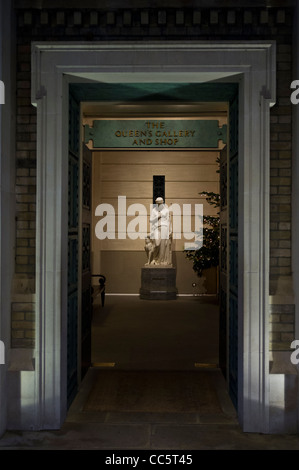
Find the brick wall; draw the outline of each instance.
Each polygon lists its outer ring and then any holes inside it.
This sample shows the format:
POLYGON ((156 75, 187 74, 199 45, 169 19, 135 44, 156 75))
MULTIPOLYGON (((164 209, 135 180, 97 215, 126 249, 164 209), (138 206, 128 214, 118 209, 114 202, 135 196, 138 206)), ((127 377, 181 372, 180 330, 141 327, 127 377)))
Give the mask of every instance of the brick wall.
POLYGON ((271 111, 271 129, 270 146, 271 168, 270 172, 271 178, 271 198, 270 203, 271 225, 270 230, 271 248, 270 252, 271 258, 271 277, 274 278, 279 275, 287 275, 291 274, 291 203, 292 181, 291 175, 292 157, 292 105, 290 101, 290 84, 292 81, 292 54, 291 45, 287 44, 278 44, 277 49, 277 104, 271 111))
POLYGON ((21 347, 19 348, 30 348, 34 347, 35 333, 35 304, 31 302, 13 302, 12 305, 12 343, 15 348, 21 347))
MULTIPOLYGON (((16 262, 15 271, 17 275, 32 278, 35 268, 35 200, 36 134, 36 112, 30 101, 30 41, 68 41, 159 40, 254 40, 277 40, 277 103, 271 111, 271 204, 270 208, 271 238, 270 262, 271 266, 271 279, 291 274, 291 167, 292 161, 290 84, 293 79, 292 72, 292 10, 288 8, 240 8, 220 9, 166 8, 160 10, 156 8, 130 9, 130 2, 126 2, 126 9, 96 10, 83 9, 76 11, 62 8, 59 10, 17 9, 17 132, 16 139, 17 175, 16 179, 17 207, 16 262)), ((28 343, 28 331, 34 327, 33 305, 24 311, 14 303, 13 307, 12 346, 21 347, 32 347, 32 341, 28 343)), ((279 342, 286 344, 285 337, 275 335, 275 343, 279 342)))
POLYGON ((270 351, 276 351, 287 350, 290 348, 290 344, 294 339, 294 332, 295 312, 294 305, 286 304, 277 304, 270 306, 270 351))
POLYGON ((17 230, 16 237, 16 273, 21 274, 34 275, 35 269, 35 224, 36 182, 36 110, 31 104, 31 48, 30 44, 23 44, 18 41, 17 50, 17 99, 16 122, 16 159, 17 163, 16 176, 16 226, 17 230))

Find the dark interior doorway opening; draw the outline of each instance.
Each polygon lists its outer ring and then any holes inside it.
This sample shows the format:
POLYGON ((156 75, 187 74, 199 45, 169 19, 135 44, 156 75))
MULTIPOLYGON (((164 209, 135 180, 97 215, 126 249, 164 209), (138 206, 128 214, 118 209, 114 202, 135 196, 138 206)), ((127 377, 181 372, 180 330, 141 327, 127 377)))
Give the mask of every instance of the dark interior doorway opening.
MULTIPOLYGON (((150 333, 151 328, 145 329, 144 326, 144 320, 142 323, 140 316, 137 315, 135 320, 136 322, 135 328, 131 330, 127 330, 127 334, 124 334, 124 328, 121 332, 120 328, 121 322, 117 317, 119 309, 119 302, 121 302, 121 297, 119 297, 114 299, 114 311, 116 323, 114 325, 118 331, 119 337, 117 339, 117 335, 114 330, 114 334, 117 340, 116 343, 117 346, 115 350, 116 354, 121 354, 123 359, 127 355, 128 361, 122 361, 125 367, 129 367, 134 368, 135 366, 140 369, 141 368, 143 369, 147 367, 151 368, 155 364, 154 356, 159 356, 163 355, 162 349, 167 349, 167 343, 160 338, 155 337, 155 332, 150 333), (128 340, 129 331, 135 340, 138 339, 138 333, 135 329, 139 322, 142 329, 143 327, 143 332, 145 332, 148 339, 148 343, 146 355, 151 357, 152 366, 148 363, 146 367, 146 360, 145 356, 142 361, 142 354, 140 354, 140 348, 138 351, 138 345, 132 340, 128 342, 131 346, 135 344, 133 347, 133 351, 127 352, 121 349, 121 346, 124 346, 123 342, 128 340), (136 361, 136 363, 129 360, 130 356, 134 358, 134 359, 139 358, 140 362, 136 361), (159 354, 153 354, 158 351, 156 350, 160 348, 159 354)), ((82 348, 78 334, 78 328, 82 333, 82 323, 80 326, 78 323, 78 318, 80 321, 80 316, 78 317, 75 313, 78 308, 78 302, 84 301, 82 296, 79 291, 73 295, 74 291, 69 290, 70 294, 69 299, 70 297, 69 307, 70 305, 70 313, 73 308, 73 315, 72 312, 69 316, 69 323, 68 332, 70 333, 68 341, 70 346, 68 348, 69 353, 70 357, 68 360, 69 370, 69 377, 68 381, 69 385, 69 404, 71 404, 76 392, 80 378, 80 373, 78 373, 78 356, 75 360, 75 350, 77 354, 82 348), (70 336, 73 331, 73 338, 70 336), (73 359, 70 358, 73 353, 73 359), (76 299, 74 302, 74 297, 76 299)), ((80 174, 80 164, 79 160, 76 160, 76 164, 78 164, 77 170, 70 166, 70 180, 72 184, 70 186, 70 192, 72 192, 70 199, 70 212, 73 210, 72 216, 74 221, 79 224, 79 210, 77 215, 75 214, 77 205, 73 203, 75 199, 79 197, 79 192, 82 187, 79 183, 76 189, 74 181, 77 177, 79 182, 80 174), (77 190, 77 195, 73 192, 77 190)), ((160 361, 160 366, 156 364, 155 367, 167 367, 169 370, 172 367, 178 367, 178 364, 183 364, 184 360, 185 360, 184 356, 188 350, 184 347, 179 348, 177 347, 178 343, 177 339, 179 329, 175 331, 170 341, 174 341, 176 348, 172 351, 176 350, 178 353, 172 353, 171 366, 169 362, 170 358, 164 360, 164 366, 162 361, 160 361)), ((206 338, 211 338, 207 335, 204 336, 206 337, 202 339, 205 340, 205 351, 208 352, 210 347, 212 351, 211 356, 207 355, 206 358, 200 358, 196 361, 192 360, 192 366, 193 368, 204 364, 209 365, 219 364, 219 357, 215 363, 215 344, 209 339, 208 343, 206 338)), ((69 248, 69 267, 72 261, 80 264, 80 260, 76 259, 76 251, 78 254, 78 250, 79 244, 84 238, 81 232, 78 230, 76 239, 75 231, 70 231, 69 248)), ((73 100, 73 104, 69 107, 77 110, 73 113, 73 117, 70 121, 70 142, 75 142, 79 134, 76 130, 76 125, 78 130, 80 126, 80 120, 78 121, 79 116, 78 111, 80 107, 79 105, 80 101, 77 101, 77 97, 73 100), (75 118, 74 114, 76 114, 75 118)), ((109 306, 107 301, 105 305, 106 312, 102 312, 103 314, 98 323, 100 324, 94 326, 100 331, 100 336, 104 331, 105 323, 108 319, 107 309, 109 312, 109 306)), ((95 360, 90 362, 99 363, 112 364, 118 362, 108 358, 112 356, 108 356, 101 360, 95 360)), ((203 303, 201 301, 201 306, 206 309, 206 304, 209 304, 210 308, 214 308, 217 303, 217 299, 209 299, 209 302, 203 303)), ((216 322, 217 333, 211 333, 212 337, 217 339, 217 346, 218 344, 219 328, 218 330, 219 316, 213 324, 213 328, 214 328, 216 322)), ((165 331, 166 331, 171 335, 171 330, 167 327, 171 319, 171 311, 165 326, 166 327, 165 331)), ((197 302, 199 306, 199 299, 191 298, 186 300, 191 306, 191 302, 197 302)), ((70 143, 70 153, 74 161, 74 153, 71 149, 77 146, 75 143, 72 147, 70 143)), ((186 312, 185 311, 185 307, 183 305, 184 300, 180 299, 176 306, 182 301, 182 311, 186 312)), ((96 341, 96 333, 91 331, 91 339, 94 333, 93 341, 96 341)), ((146 315, 147 307, 142 310, 143 314, 143 321, 144 319, 144 315, 146 315)), ((227 318, 228 311, 225 309, 224 318, 227 318)), ((129 307, 130 310, 134 310, 134 303, 129 307)), ((121 316, 121 320, 125 321, 125 316, 121 316)), ((139 334, 139 340, 145 337, 139 334)), ((69 284, 69 289, 72 284, 74 287, 74 282, 69 284)), ((124 313, 126 312, 122 304, 122 309, 124 313)), ((172 328, 175 323, 172 318, 172 328)), ((94 305, 95 310, 100 306, 94 305)), ((226 341, 227 339, 227 334, 229 334, 226 329, 226 341)), ((228 298, 226 298, 226 308, 227 306, 228 298)), ((73 272, 71 267, 70 269, 70 274, 73 272)), ((80 142, 79 145, 77 143, 78 148, 80 148, 80 142)), ((152 304, 147 306, 152 308, 152 304)), ((228 349, 226 344, 226 354, 228 349)), ((94 312, 94 316, 98 313, 94 312)), ((189 351, 191 349, 189 343, 189 351)), ((133 302, 137 300, 136 297, 133 302)), ((144 341, 142 341, 143 345, 144 347, 144 341)), ((125 303, 129 299, 126 299, 125 303)), ((111 331, 113 332, 113 326, 111 331)), ((91 349, 91 355, 93 354, 91 349)), ((178 312, 178 317, 180 314, 178 312)), ((217 316, 215 314, 215 319, 217 316)), ((112 310, 111 308, 110 314, 112 310)), ((108 337, 107 335, 106 341, 108 337)), ((218 305, 217 310, 218 312, 218 305)), ((103 336, 102 339, 103 342, 103 336)))

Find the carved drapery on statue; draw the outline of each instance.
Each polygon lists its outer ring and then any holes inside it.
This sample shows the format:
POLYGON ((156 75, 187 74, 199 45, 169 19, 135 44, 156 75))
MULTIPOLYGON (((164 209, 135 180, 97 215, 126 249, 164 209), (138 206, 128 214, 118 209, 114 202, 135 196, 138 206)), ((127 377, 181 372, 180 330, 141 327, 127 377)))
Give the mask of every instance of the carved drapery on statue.
POLYGON ((145 265, 141 270, 141 281, 140 298, 150 300, 175 300, 177 295, 176 282, 176 270, 172 265, 172 226, 170 212, 162 197, 155 198, 155 203, 150 216, 150 224, 151 228, 150 233, 146 238, 145 243, 145 250, 147 254, 147 261, 145 265))
POLYGON ((172 227, 170 213, 168 207, 165 205, 162 196, 155 199, 155 204, 152 210, 150 221, 151 230, 149 235, 145 238, 145 249, 147 256, 146 266, 172 266, 172 227))

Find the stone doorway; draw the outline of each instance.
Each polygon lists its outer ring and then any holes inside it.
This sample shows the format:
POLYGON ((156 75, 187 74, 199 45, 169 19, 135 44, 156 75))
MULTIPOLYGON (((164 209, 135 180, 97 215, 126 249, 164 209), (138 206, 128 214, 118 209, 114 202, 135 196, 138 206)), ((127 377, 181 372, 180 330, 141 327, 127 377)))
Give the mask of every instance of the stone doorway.
POLYGON ((68 88, 70 83, 94 80, 108 82, 188 82, 229 81, 239 84, 239 110, 241 118, 239 135, 240 153, 239 181, 243 191, 239 194, 240 211, 239 222, 239 246, 241 255, 239 266, 239 299, 238 303, 240 354, 238 359, 239 381, 239 419, 244 431, 269 432, 269 369, 268 344, 268 315, 269 291, 268 287, 269 209, 269 108, 275 101, 275 51, 271 43, 208 43, 129 44, 88 44, 33 44, 33 101, 37 104, 38 128, 37 136, 39 157, 37 173, 38 186, 37 229, 37 329, 41 334, 37 336, 36 376, 34 397, 40 428, 60 427, 66 415, 66 307, 67 299, 61 287, 67 282, 66 234, 63 221, 67 213, 66 201, 67 181, 66 161, 67 149, 67 135, 62 131, 68 121, 68 88), (255 338, 262 338, 262 342, 257 343, 255 338), (260 171, 257 179, 256 168, 260 171), (51 147, 46 142, 54 142, 51 147))

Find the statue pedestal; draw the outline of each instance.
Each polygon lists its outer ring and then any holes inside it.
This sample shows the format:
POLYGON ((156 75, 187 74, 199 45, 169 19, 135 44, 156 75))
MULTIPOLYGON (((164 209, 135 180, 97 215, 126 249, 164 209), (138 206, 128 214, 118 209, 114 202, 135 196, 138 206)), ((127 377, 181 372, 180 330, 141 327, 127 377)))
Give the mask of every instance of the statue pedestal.
POLYGON ((177 295, 176 282, 176 268, 169 266, 158 266, 154 267, 150 266, 148 267, 146 266, 141 269, 141 281, 140 298, 148 300, 175 300, 177 295))

